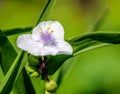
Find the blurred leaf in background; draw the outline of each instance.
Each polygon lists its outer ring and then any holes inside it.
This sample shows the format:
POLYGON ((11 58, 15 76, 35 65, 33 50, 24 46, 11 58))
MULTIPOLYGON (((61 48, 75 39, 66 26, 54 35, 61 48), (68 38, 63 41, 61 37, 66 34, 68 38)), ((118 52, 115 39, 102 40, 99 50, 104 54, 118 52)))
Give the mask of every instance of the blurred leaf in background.
MULTIPOLYGON (((61 70, 61 77, 58 89, 57 90, 56 94, 120 94, 120 58, 119 60, 120 52, 120 44, 115 46, 101 48, 81 54, 65 62, 62 67, 59 71, 61 70)), ((119 0, 56 0, 56 4, 53 8, 51 12, 46 19, 47 20, 56 20, 60 21, 63 25, 64 26, 66 35, 65 36, 66 39, 71 38, 77 35, 81 35, 89 31, 90 27, 93 25, 96 20, 106 7, 110 7, 109 11, 104 20, 100 26, 97 32, 102 32, 107 31, 109 32, 120 31, 120 13, 119 0)), ((15 28, 24 28, 33 26, 36 22, 45 4, 46 4, 47 0, 0 0, 0 29, 5 30, 15 28)), ((36 91, 36 94, 40 94, 39 93, 40 90, 44 91, 38 86, 44 84, 44 81, 38 81, 40 80, 35 78, 31 78, 34 87, 36 91)), ((17 47, 16 46, 16 39, 18 35, 17 33, 16 35, 10 36, 8 37, 10 41, 14 47, 17 52, 19 51, 17 47)), ((57 76, 58 70, 53 76, 53 78, 57 76)), ((2 74, 0 74, 1 78, 2 74)))

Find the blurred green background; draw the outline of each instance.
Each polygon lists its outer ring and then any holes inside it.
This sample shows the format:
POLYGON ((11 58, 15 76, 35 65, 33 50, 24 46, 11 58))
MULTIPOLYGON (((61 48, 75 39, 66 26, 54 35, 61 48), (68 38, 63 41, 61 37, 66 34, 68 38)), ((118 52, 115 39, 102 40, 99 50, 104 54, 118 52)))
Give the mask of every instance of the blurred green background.
MULTIPOLYGON (((106 47, 97 49, 87 52, 80 54, 80 55, 73 58, 64 63, 61 70, 62 70, 60 79, 60 83, 58 88, 56 94, 120 94, 120 45, 116 45, 114 46, 106 47)), ((86 33, 90 32, 90 30, 97 19, 101 14, 107 7, 109 9, 98 29, 98 31, 93 31, 96 32, 119 32, 120 28, 120 9, 119 0, 56 0, 56 4, 55 5, 52 9, 46 20, 56 20, 60 21, 63 25, 66 33, 65 38, 68 39, 78 35, 82 35, 86 33)), ((34 26, 45 5, 47 1, 48 0, 0 0, 0 29, 3 30, 11 29, 16 28, 22 28, 34 26)), ((16 39, 18 35, 13 35, 15 36, 9 36, 10 41, 14 46, 17 52, 18 51, 19 51, 16 46, 16 39)), ((39 91, 39 84, 35 92, 38 94, 37 91, 39 91)), ((2 78, 1 74, 0 76, 2 80, 2 78)))

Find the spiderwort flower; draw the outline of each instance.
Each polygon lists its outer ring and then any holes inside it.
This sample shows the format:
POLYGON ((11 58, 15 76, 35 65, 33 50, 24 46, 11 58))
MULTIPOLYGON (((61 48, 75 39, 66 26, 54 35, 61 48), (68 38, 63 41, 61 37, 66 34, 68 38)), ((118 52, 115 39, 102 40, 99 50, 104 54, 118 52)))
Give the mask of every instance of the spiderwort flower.
POLYGON ((61 24, 57 21, 45 21, 47 22, 42 22, 40 23, 33 29, 32 34, 27 34, 19 36, 17 40, 17 46, 23 50, 26 51, 31 54, 35 56, 39 56, 54 55, 52 56, 56 55, 63 54, 71 55, 73 51, 72 47, 65 41, 64 40, 64 30, 61 24))

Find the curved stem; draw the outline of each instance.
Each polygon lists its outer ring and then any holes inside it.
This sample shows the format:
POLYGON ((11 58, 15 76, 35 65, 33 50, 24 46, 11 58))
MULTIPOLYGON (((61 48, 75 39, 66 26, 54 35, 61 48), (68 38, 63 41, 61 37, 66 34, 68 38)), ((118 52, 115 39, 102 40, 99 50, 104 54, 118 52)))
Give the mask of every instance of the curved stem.
POLYGON ((42 61, 44 61, 45 60, 43 55, 42 57, 42 61))

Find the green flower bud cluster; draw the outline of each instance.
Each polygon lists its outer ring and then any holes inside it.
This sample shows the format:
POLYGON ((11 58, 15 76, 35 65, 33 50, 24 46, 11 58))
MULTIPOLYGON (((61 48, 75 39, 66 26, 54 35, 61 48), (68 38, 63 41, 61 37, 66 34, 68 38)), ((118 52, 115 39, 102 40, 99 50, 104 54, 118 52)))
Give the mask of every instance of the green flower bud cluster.
POLYGON ((51 80, 47 81, 46 80, 45 88, 48 92, 53 93, 56 91, 57 87, 57 85, 55 81, 51 80))
POLYGON ((26 70, 29 75, 30 73, 30 76, 37 77, 39 77, 41 74, 41 78, 46 81, 45 88, 46 91, 50 93, 54 93, 56 91, 57 87, 57 85, 55 81, 49 79, 46 68, 45 61, 46 63, 46 59, 44 56, 44 60, 42 57, 36 57, 32 55, 28 55, 28 61, 25 67, 26 70))
POLYGON ((26 70, 29 75, 30 73, 30 76, 37 77, 41 76, 40 75, 39 71, 38 73, 39 60, 38 58, 31 55, 28 55, 28 61, 25 67, 26 70))

